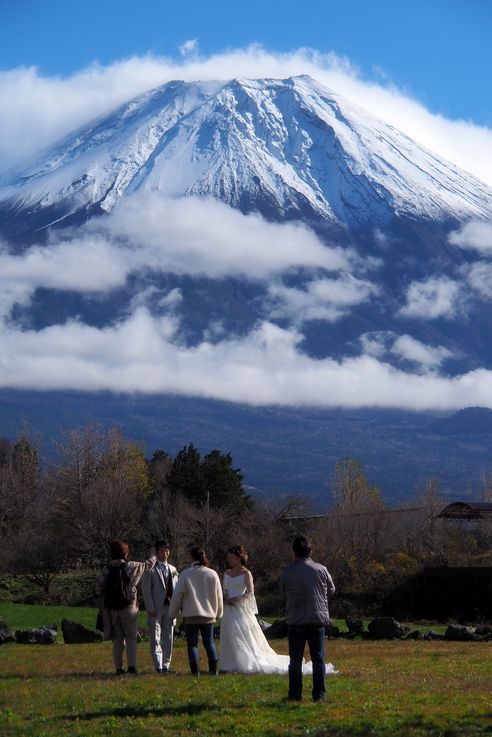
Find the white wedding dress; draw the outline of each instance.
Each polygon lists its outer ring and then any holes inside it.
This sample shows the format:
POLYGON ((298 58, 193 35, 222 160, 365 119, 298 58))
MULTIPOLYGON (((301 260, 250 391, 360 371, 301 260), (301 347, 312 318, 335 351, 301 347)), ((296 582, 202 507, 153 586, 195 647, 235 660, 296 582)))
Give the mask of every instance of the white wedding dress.
MULTIPOLYGON (((220 634, 220 658, 219 663, 221 672, 275 674, 288 674, 289 656, 277 654, 270 646, 256 618, 257 610, 251 574, 247 572, 234 577, 224 573, 224 594, 226 598, 241 597, 233 604, 224 606, 224 612, 221 623, 220 634)), ((303 674, 312 674, 312 664, 309 662, 303 664, 303 674)), ((335 673, 332 663, 327 663, 326 668, 326 674, 335 673)))

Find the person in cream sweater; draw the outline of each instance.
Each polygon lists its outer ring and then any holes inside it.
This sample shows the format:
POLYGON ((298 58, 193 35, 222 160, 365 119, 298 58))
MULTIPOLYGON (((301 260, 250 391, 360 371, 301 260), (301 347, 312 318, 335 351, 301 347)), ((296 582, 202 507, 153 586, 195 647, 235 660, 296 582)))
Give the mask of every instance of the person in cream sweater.
POLYGON ((200 547, 193 547, 190 552, 192 565, 181 573, 173 593, 169 608, 169 617, 173 619, 180 614, 183 618, 186 634, 189 663, 192 674, 200 675, 199 665, 198 634, 201 634, 203 644, 207 654, 210 674, 218 674, 218 657, 213 638, 213 627, 215 622, 222 617, 223 609, 223 598, 220 580, 218 574, 210 567, 204 550, 200 547))

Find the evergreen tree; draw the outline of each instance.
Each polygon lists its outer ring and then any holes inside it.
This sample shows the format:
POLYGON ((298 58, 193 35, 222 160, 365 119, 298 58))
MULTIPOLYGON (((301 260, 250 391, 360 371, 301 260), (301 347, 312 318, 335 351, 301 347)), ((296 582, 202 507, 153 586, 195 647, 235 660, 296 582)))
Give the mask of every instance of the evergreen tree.
POLYGON ((243 476, 239 469, 233 469, 231 453, 223 453, 216 449, 205 456, 201 464, 202 482, 202 493, 207 500, 211 508, 226 508, 232 511, 236 510, 238 514, 252 507, 251 497, 245 494, 242 484, 243 476))

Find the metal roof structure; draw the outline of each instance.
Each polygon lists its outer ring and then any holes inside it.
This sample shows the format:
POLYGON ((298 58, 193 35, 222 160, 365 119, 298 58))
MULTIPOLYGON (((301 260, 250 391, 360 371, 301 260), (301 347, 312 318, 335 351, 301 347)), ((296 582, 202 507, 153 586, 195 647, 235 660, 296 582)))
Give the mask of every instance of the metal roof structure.
POLYGON ((449 503, 439 514, 437 517, 451 519, 481 519, 492 518, 492 502, 458 502, 449 503))

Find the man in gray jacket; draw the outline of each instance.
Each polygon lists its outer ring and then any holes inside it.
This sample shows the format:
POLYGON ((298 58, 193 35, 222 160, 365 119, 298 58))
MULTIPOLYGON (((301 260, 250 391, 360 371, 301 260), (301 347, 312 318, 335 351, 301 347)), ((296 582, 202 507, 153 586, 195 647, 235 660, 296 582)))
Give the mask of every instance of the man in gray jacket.
POLYGON ((146 608, 148 620, 150 652, 155 669, 158 673, 169 673, 173 647, 173 637, 175 620, 169 616, 169 604, 178 579, 177 569, 169 563, 170 547, 168 541, 160 540, 155 543, 157 561, 155 567, 144 575, 142 582, 142 590, 146 608))
POLYGON ((307 641, 313 666, 313 684, 312 697, 314 701, 322 701, 325 697, 325 673, 324 650, 325 627, 329 622, 329 598, 336 592, 332 578, 325 566, 311 560, 311 546, 306 537, 296 537, 292 546, 295 557, 295 561, 284 569, 281 580, 281 588, 286 600, 286 617, 288 628, 289 650, 290 661, 289 666, 289 685, 288 700, 302 700, 302 665, 305 645, 307 641))

